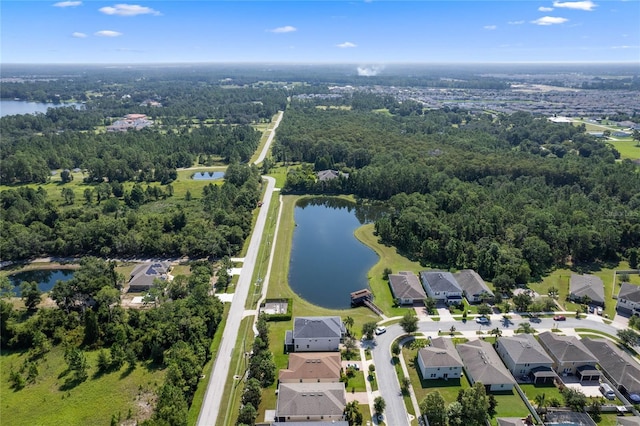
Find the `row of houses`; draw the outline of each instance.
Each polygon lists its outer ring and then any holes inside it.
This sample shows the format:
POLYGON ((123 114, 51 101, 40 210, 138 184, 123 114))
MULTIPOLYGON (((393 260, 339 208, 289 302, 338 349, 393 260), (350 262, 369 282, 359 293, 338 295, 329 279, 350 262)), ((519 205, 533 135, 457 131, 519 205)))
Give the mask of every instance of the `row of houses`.
POLYGON ((481 277, 474 270, 468 269, 453 274, 445 271, 422 271, 419 278, 413 272, 405 271, 389 275, 389 285, 394 298, 400 305, 421 304, 426 297, 430 297, 447 304, 456 304, 461 302, 464 296, 470 304, 493 298, 494 294, 481 277))
POLYGON ((287 368, 279 371, 278 395, 273 426, 283 423, 290 425, 296 422, 312 422, 316 425, 348 426, 348 422, 344 421, 344 411, 346 404, 346 393, 344 384, 340 381, 342 369, 339 347, 347 331, 339 316, 332 317, 295 317, 293 330, 286 331, 285 343, 286 349, 290 353, 287 368))
POLYGON ((571 376, 587 382, 599 380, 603 373, 619 390, 635 402, 640 400, 640 365, 613 343, 607 340, 579 339, 572 336, 562 336, 548 331, 539 335, 537 340, 533 335, 526 334, 498 338, 494 346, 483 340, 476 340, 454 346, 450 339, 440 337, 433 339, 430 346, 418 351, 417 364, 424 380, 460 378, 464 369, 471 384, 478 382, 484 383, 488 391, 507 391, 513 388, 517 380, 537 384, 552 383, 556 380, 571 376))
MULTIPOLYGON (((443 271, 423 271, 417 276, 413 272, 405 271, 389 275, 389 285, 394 298, 399 305, 407 305, 420 304, 427 296, 448 304, 456 304, 462 302, 463 296, 470 303, 477 303, 494 298, 494 294, 478 273, 471 269, 467 269, 454 273, 443 271)), ((581 303, 586 301, 590 304, 604 307, 605 302, 604 291, 604 285, 601 279, 594 275, 588 275, 572 274, 569 283, 569 296, 570 300, 581 303)), ((640 312, 640 292, 637 293, 635 308, 640 312)))

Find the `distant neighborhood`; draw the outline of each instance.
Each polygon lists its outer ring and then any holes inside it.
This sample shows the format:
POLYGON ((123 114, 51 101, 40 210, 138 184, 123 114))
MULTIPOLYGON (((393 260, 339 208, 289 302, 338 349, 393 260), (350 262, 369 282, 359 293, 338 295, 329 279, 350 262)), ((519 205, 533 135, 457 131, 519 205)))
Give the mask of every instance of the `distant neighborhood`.
POLYGON ((110 125, 105 128, 109 132, 127 131, 130 129, 135 130, 139 130, 153 125, 153 121, 147 118, 147 115, 143 114, 127 114, 121 119, 117 120, 110 125))

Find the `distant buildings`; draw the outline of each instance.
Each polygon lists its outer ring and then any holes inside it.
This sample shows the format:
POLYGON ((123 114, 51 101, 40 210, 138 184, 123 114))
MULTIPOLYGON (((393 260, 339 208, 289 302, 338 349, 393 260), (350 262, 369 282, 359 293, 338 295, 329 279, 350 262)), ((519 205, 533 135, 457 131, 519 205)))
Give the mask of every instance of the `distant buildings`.
POLYGON ((153 121, 147 118, 146 114, 127 114, 123 119, 115 121, 114 123, 106 127, 107 132, 126 131, 130 129, 139 130, 149 126, 153 125, 153 121))

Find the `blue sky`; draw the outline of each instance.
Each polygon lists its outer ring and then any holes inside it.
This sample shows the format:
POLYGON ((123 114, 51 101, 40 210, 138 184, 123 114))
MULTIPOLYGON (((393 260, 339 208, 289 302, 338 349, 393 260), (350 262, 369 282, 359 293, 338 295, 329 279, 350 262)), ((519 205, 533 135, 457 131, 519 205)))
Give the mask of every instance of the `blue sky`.
POLYGON ((197 62, 389 63, 522 62, 640 62, 640 0, 521 1, 517 0, 473 1, 321 1, 197 1, 115 2, 67 0, 59 2, 2 0, 0 20, 0 63, 150 63, 197 62))

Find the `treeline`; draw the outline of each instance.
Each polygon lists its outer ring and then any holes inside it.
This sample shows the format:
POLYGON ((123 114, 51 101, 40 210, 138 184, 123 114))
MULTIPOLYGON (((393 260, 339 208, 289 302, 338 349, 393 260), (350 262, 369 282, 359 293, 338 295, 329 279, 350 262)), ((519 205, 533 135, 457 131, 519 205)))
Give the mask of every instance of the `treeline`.
POLYGON ((171 204, 159 210, 151 207, 155 203, 173 195, 172 185, 156 186, 136 184, 128 190, 117 182, 99 184, 84 191, 82 200, 76 200, 74 193, 64 194, 66 206, 60 206, 48 200, 46 189, 23 187, 0 192, 0 208, 3 213, 0 224, 3 237, 0 241, 0 256, 4 260, 21 260, 41 256, 71 256, 94 255, 117 257, 140 256, 164 257, 181 256, 218 258, 239 252, 251 226, 251 213, 260 197, 259 171, 254 167, 232 163, 227 170, 224 183, 220 186, 211 184, 205 187, 200 201, 192 200, 190 192, 180 205, 171 204))
POLYGON ((640 217, 636 213, 640 207, 640 175, 635 165, 628 161, 614 163, 617 152, 584 133, 584 128, 548 122, 525 113, 492 116, 487 114, 473 116, 461 111, 441 110, 405 117, 358 111, 319 110, 302 105, 287 113, 281 125, 274 153, 280 160, 299 161, 310 164, 290 169, 284 190, 298 192, 327 193, 351 193, 366 199, 386 200, 390 213, 376 221, 376 230, 382 241, 396 246, 408 256, 429 265, 445 268, 475 268, 485 278, 506 289, 539 277, 557 264, 572 261, 577 264, 596 261, 615 261, 628 255, 630 249, 640 246, 640 217), (318 180, 314 171, 333 168, 349 174, 329 181, 318 180))
POLYGON ((23 377, 37 379, 39 365, 46 361, 46 354, 56 345, 64 346, 68 369, 63 388, 68 389, 76 386, 89 378, 88 370, 94 368, 94 378, 121 370, 126 363, 129 370, 139 368, 138 363, 144 363, 143 368, 166 368, 165 382, 160 386, 153 419, 143 424, 186 425, 188 408, 191 403, 203 366, 211 356, 210 349, 212 338, 222 318, 223 306, 218 298, 210 295, 211 266, 207 263, 193 263, 190 277, 178 276, 171 282, 157 281, 153 306, 146 310, 124 309, 120 303, 120 291, 124 278, 115 272, 114 264, 95 258, 83 258, 79 267, 70 281, 56 283, 51 294, 59 309, 42 309, 27 317, 5 300, 0 301, 2 348, 27 351, 24 368, 11 372, 12 383, 17 391, 27 384, 23 377), (97 365, 89 366, 83 353, 88 350, 100 350, 97 365))
MULTIPOLYGON (((0 183, 6 184, 21 183, 43 183, 49 179, 51 169, 67 169, 80 168, 88 172, 87 180, 99 182, 104 179, 121 182, 134 180, 166 183, 175 179, 175 169, 179 167, 190 167, 201 156, 219 155, 227 162, 248 160, 257 148, 261 134, 249 125, 235 126, 214 125, 163 134, 151 128, 137 131, 98 134, 77 132, 56 132, 44 135, 33 133, 20 137, 11 137, 11 130, 3 131, 0 156, 3 166, 0 170, 0 183), (174 175, 172 180, 169 173, 174 175)), ((35 116, 23 115, 12 118, 12 123, 41 119, 43 115, 35 116)), ((8 121, 2 121, 2 126, 6 125, 8 121)), ((54 111, 50 109, 47 116, 54 111)))

